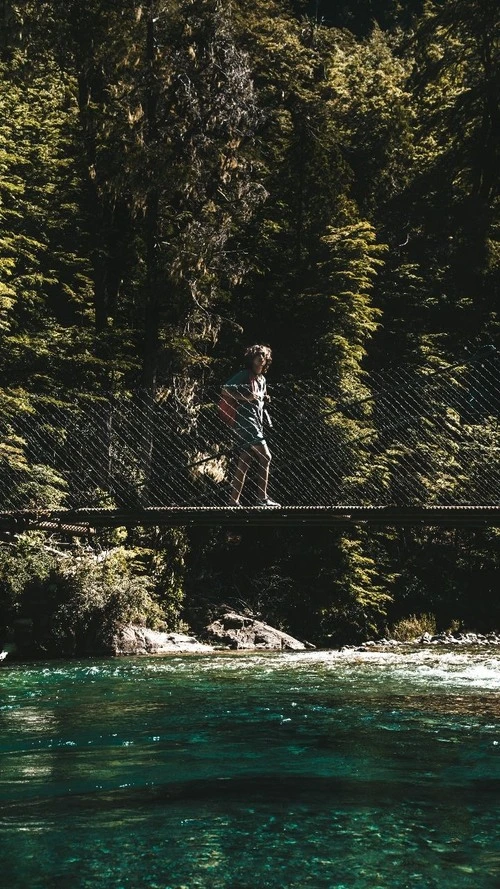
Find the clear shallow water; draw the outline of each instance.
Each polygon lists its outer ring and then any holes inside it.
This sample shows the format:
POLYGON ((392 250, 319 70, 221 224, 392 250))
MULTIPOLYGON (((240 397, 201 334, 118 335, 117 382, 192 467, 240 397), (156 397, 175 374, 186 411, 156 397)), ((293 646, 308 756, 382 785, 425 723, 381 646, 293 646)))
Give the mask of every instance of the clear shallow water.
POLYGON ((407 653, 244 655, 45 663, 5 667, 0 672, 0 797, 0 873, 9 889, 57 887, 108 889, 260 889, 288 887, 319 889, 431 889, 499 889, 500 877, 500 653, 417 651, 407 653))

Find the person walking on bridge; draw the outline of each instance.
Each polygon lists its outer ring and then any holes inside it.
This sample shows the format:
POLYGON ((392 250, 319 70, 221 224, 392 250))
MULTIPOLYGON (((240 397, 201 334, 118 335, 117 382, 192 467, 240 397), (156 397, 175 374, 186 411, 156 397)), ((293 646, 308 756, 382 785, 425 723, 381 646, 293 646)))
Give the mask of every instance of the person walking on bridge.
POLYGON ((240 371, 227 382, 223 389, 223 398, 235 407, 234 429, 237 439, 238 459, 231 485, 229 506, 238 506, 248 470, 253 460, 258 460, 258 477, 257 481, 259 498, 257 505, 264 507, 277 507, 281 506, 268 496, 269 471, 271 456, 264 434, 265 403, 269 400, 267 390, 265 374, 272 361, 272 352, 268 346, 252 345, 245 352, 245 369, 240 371))

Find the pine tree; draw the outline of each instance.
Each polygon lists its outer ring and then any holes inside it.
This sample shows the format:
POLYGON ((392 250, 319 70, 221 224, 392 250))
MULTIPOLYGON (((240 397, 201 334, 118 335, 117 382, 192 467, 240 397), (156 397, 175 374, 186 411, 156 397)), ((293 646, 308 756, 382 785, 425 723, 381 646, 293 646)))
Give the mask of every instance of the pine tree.
POLYGON ((75 146, 71 138, 71 125, 74 115, 68 82, 49 62, 43 71, 28 72, 22 60, 3 68, 0 90, 2 128, 1 175, 2 204, 1 265, 2 270, 1 313, 2 341, 1 368, 4 385, 51 390, 54 375, 64 380, 66 363, 72 364, 72 351, 75 346, 73 331, 77 327, 81 330, 83 346, 89 318, 90 290, 87 263, 78 251, 79 244, 73 238, 74 226, 79 214, 79 193, 75 175, 75 146))

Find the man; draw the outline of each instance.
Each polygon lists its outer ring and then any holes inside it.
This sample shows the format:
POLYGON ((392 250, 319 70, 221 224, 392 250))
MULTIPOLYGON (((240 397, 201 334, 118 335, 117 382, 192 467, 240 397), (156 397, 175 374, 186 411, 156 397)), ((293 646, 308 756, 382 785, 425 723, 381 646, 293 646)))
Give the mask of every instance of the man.
POLYGON ((240 371, 225 384, 222 396, 237 403, 234 430, 236 434, 238 451, 238 461, 232 482, 229 506, 238 506, 246 476, 252 460, 256 459, 258 463, 258 487, 259 499, 257 505, 265 507, 279 507, 280 505, 271 499, 267 493, 271 455, 264 436, 263 426, 265 401, 269 400, 266 389, 266 380, 264 375, 273 360, 271 350, 268 346, 254 345, 245 350, 245 370, 240 371))

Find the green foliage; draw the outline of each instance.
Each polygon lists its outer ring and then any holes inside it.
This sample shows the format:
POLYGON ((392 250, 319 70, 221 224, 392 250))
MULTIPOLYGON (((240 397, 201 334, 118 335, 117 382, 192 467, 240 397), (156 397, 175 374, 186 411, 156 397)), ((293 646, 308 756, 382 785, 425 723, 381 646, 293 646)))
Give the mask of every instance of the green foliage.
MULTIPOLYGON (((4 4, 0 42, 0 465, 5 484, 34 508, 67 503, 66 482, 13 431, 12 417, 34 411, 33 393, 63 400, 80 388, 97 396, 110 389, 131 393, 139 380, 151 390, 160 385, 188 401, 201 378, 223 379, 249 340, 273 343, 275 376, 328 379, 324 421, 334 427, 352 466, 351 488, 371 475, 386 483, 402 455, 395 447, 376 465, 367 465, 359 437, 374 434, 369 399, 361 419, 341 419, 334 410, 336 400, 370 395, 372 371, 387 363, 410 362, 415 368, 446 367, 466 342, 498 339, 500 246, 498 206, 499 132, 497 8, 494 0, 434 2, 283 2, 279 0, 149 0, 142 4, 104 0, 14 0, 4 4)), ((106 641, 116 620, 135 619, 176 626, 185 614, 197 625, 225 602, 241 603, 270 620, 317 641, 348 641, 413 615, 435 613, 440 627, 453 619, 485 626, 499 620, 494 578, 498 565, 498 532, 384 531, 246 534, 240 548, 230 550, 219 533, 121 531, 100 538, 112 553, 103 563, 87 558, 59 560, 39 535, 25 535, 0 547, 0 613, 5 624, 22 614, 41 620, 40 645, 69 654, 106 641)), ((443 495, 460 496, 462 480, 481 494, 481 462, 499 446, 497 417, 459 431, 468 436, 468 479, 452 474, 457 416, 448 411, 431 453, 424 436, 413 445, 430 468, 417 482, 429 500, 443 495)), ((147 455, 128 481, 139 497, 147 455)), ((99 502, 112 506, 115 500, 103 490, 99 502)))
POLYGON ((189 558, 189 543, 184 529, 173 528, 153 531, 134 531, 128 543, 132 545, 136 566, 140 568, 142 574, 150 579, 153 586, 155 598, 160 608, 165 622, 169 629, 178 629, 181 623, 181 615, 184 602, 186 565, 189 558))
MULTIPOLYGON (((83 557, 68 564, 64 562, 48 578, 45 586, 46 602, 46 613, 37 628, 45 630, 37 642, 39 646, 59 655, 71 656, 98 650, 107 651, 118 625, 132 623, 158 628, 163 626, 163 613, 154 596, 154 587, 150 578, 143 574, 135 574, 130 563, 137 556, 118 547, 100 562, 96 563, 95 558, 83 557)), ((41 594, 36 586, 27 588, 25 595, 27 604, 41 594)))
POLYGON ((8 66, 0 64, 0 137, 3 146, 0 152, 0 331, 2 338, 0 365, 4 385, 52 388, 70 364, 72 369, 79 366, 73 362, 74 338, 71 333, 78 327, 85 342, 92 300, 87 262, 72 228, 80 213, 75 151, 75 107, 71 99, 71 80, 49 60, 34 71, 26 67, 21 56, 15 56, 8 66))
POLYGON ((391 599, 391 586, 394 579, 379 563, 381 552, 365 532, 353 531, 340 535, 335 561, 331 560, 327 569, 329 580, 328 599, 320 610, 321 634, 323 640, 335 643, 354 641, 367 634, 377 633, 381 626, 391 599))
POLYGON ((23 597, 24 591, 28 584, 32 582, 42 584, 46 583, 48 577, 55 567, 56 563, 55 556, 44 547, 44 535, 39 532, 28 532, 19 536, 16 542, 12 542, 7 545, 0 545, 0 625, 4 631, 6 626, 21 615, 23 604, 23 597))
POLYGON ((161 605, 162 589, 146 571, 143 552, 118 546, 100 556, 85 550, 62 551, 48 545, 43 534, 30 532, 21 536, 9 546, 0 546, 0 609, 4 623, 3 630, 20 620, 33 623, 32 653, 71 656, 109 650, 113 636, 120 625, 134 623, 162 629, 165 625, 166 612, 161 605))
POLYGON ((331 314, 328 326, 331 331, 319 339, 324 364, 335 367, 339 376, 339 388, 342 395, 353 395, 349 389, 366 353, 365 345, 376 329, 380 311, 370 303, 369 293, 378 269, 383 263, 380 257, 386 246, 376 244, 376 233, 368 222, 360 221, 352 225, 329 227, 322 241, 328 249, 328 257, 322 264, 323 274, 327 277, 331 290, 331 295, 328 300, 328 310, 331 314))

